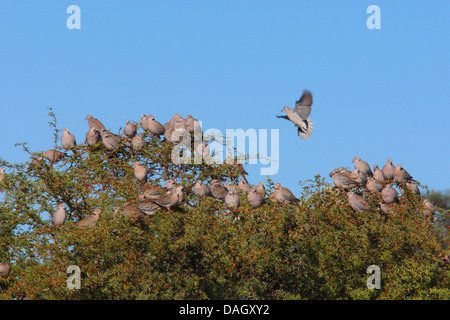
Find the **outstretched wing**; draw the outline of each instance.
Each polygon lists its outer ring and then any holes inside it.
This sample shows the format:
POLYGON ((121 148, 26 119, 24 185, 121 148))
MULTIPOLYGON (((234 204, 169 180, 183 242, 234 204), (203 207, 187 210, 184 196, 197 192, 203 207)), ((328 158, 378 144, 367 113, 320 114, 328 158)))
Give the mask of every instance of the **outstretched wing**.
POLYGON ((310 115, 311 111, 311 106, 313 102, 313 100, 311 92, 307 90, 304 90, 303 94, 299 100, 296 103, 294 110, 297 114, 299 114, 302 119, 305 119, 310 115))

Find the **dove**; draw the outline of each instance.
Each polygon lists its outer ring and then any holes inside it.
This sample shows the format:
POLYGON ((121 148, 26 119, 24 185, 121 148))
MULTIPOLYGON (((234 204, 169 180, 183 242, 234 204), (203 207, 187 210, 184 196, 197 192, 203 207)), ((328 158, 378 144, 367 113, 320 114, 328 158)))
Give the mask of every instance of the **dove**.
POLYGON ((355 187, 359 185, 352 177, 352 172, 351 172, 343 167, 342 167, 335 169, 329 174, 333 181, 336 187, 344 189, 349 189, 355 187))
POLYGON ((136 152, 141 150, 145 145, 145 142, 142 136, 142 133, 139 133, 131 139, 131 146, 133 150, 134 151, 136 152))
POLYGON ((0 277, 5 278, 7 278, 9 276, 10 270, 11 269, 9 264, 1 262, 0 265, 0 277))
POLYGON ((255 189, 257 188, 253 188, 248 192, 247 197, 248 203, 255 209, 260 207, 265 203, 264 198, 262 194, 255 189))
POLYGON ((1 168, 0 171, 0 183, 3 182, 5 173, 5 168, 1 168))
POLYGON ((161 207, 157 204, 148 199, 144 199, 140 201, 138 207, 144 214, 149 215, 154 215, 161 207))
POLYGON ((245 176, 246 175, 248 175, 242 164, 238 163, 234 163, 236 162, 233 156, 232 152, 229 152, 224 162, 225 164, 229 165, 240 174, 241 174, 246 181, 245 176))
POLYGON ((210 156, 210 148, 206 141, 202 141, 200 142, 196 142, 195 145, 195 150, 199 156, 200 156, 205 159, 206 158, 210 156))
POLYGON ((368 177, 366 187, 371 193, 380 193, 384 186, 381 182, 377 180, 373 177, 368 177))
POLYGON ((392 158, 390 158, 386 161, 388 162, 383 166, 382 170, 383 176, 385 180, 393 180, 393 176, 395 168, 392 163, 392 158))
POLYGON ((428 215, 434 212, 435 210, 435 206, 427 199, 423 199, 423 204, 425 207, 425 209, 423 213, 427 215, 428 215))
POLYGON ((126 120, 126 124, 124 128, 124 135, 128 138, 132 138, 136 135, 137 131, 137 129, 136 125, 131 123, 130 120, 126 120))
POLYGON ((353 209, 357 212, 373 212, 373 210, 364 198, 358 195, 352 191, 351 191, 347 193, 348 197, 348 202, 353 209))
POLYGON ((220 183, 217 179, 212 179, 210 185, 210 192, 211 194, 216 200, 221 201, 223 202, 227 193, 228 193, 228 189, 220 183))
POLYGON ((189 132, 191 134, 201 135, 202 133, 202 128, 198 120, 192 117, 194 116, 191 115, 187 115, 185 125, 186 123, 186 128, 189 132))
POLYGON ((227 189, 228 190, 232 190, 236 192, 237 194, 237 186, 234 185, 228 182, 224 185, 227 189))
POLYGON ((264 196, 265 195, 265 191, 266 191, 264 186, 264 182, 262 181, 260 181, 259 186, 258 184, 255 188, 256 191, 264 196))
POLYGON ((388 183, 381 191, 381 197, 384 202, 384 203, 388 204, 398 202, 398 194, 396 190, 390 185, 388 183))
POLYGON ((142 114, 140 120, 140 125, 143 130, 148 131, 148 123, 147 119, 148 120, 146 115, 144 114, 142 114))
POLYGON ((59 226, 63 225, 66 219, 66 214, 65 207, 63 203, 59 203, 57 208, 54 212, 52 216, 52 222, 55 226, 59 227, 59 226))
POLYGON ((120 137, 104 129, 101 131, 101 135, 102 141, 106 149, 106 150, 111 151, 115 150, 119 145, 121 140, 120 137))
POLYGON ((247 192, 251 190, 249 189, 252 189, 251 185, 247 182, 246 181, 244 178, 240 178, 240 180, 237 186, 238 190, 240 190, 242 192, 247 192))
POLYGON ((177 205, 181 202, 184 197, 182 190, 183 188, 182 186, 178 186, 175 190, 160 198, 153 200, 153 202, 169 210, 171 210, 172 207, 177 205))
POLYGON ((422 194, 421 193, 419 188, 417 184, 412 182, 406 182, 406 186, 414 193, 418 195, 422 194))
POLYGON ((175 113, 175 115, 171 118, 169 122, 170 126, 170 128, 175 129, 175 123, 178 119, 182 118, 180 114, 179 113, 175 113))
POLYGON ((67 150, 70 149, 74 148, 76 145, 76 140, 73 134, 70 133, 68 128, 64 128, 63 133, 60 139, 61 144, 63 148, 67 150))
POLYGON ((363 175, 368 176, 373 176, 372 170, 371 169, 368 163, 355 156, 352 161, 353 162, 355 163, 355 168, 359 169, 359 170, 363 175))
MULTIPOLYGON (((117 213, 119 213, 134 219, 139 219, 143 221, 148 224, 150 223, 150 222, 143 211, 137 206, 130 203, 127 203, 122 206, 122 208, 119 208, 114 211, 114 215, 115 217, 117 213)), ((159 208, 160 207, 155 204, 155 206, 159 208)))
POLYGON ((167 188, 168 187, 162 187, 158 185, 146 183, 143 187, 142 194, 139 198, 141 200, 153 200, 158 199, 168 194, 170 192, 168 191, 173 191, 173 188, 172 190, 167 188))
POLYGON ((297 133, 302 139, 306 140, 310 138, 313 132, 313 124, 311 119, 307 118, 311 112, 311 107, 313 100, 311 92, 305 89, 300 99, 296 101, 295 108, 291 109, 287 106, 283 107, 282 111, 286 112, 286 116, 276 116, 279 118, 283 118, 289 120, 294 123, 297 128, 297 133))
POLYGON ((104 125, 103 125, 101 121, 95 118, 91 115, 87 115, 86 118, 86 119, 88 122, 89 129, 90 128, 94 128, 100 132, 106 129, 104 125))
POLYGON ((148 170, 145 166, 141 165, 140 162, 136 161, 134 163, 133 161, 134 170, 134 174, 136 179, 141 182, 147 182, 147 178, 148 170))
POLYGON ((238 208, 240 204, 240 200, 238 195, 235 189, 234 191, 231 187, 229 190, 228 188, 228 192, 225 196, 224 201, 225 203, 228 207, 229 208, 234 210, 238 208))
POLYGON ((95 209, 92 215, 87 216, 74 224, 76 226, 88 227, 93 226, 96 224, 99 219, 100 213, 101 213, 101 209, 95 209))
POLYGON ((359 185, 357 186, 363 186, 366 184, 367 180, 367 176, 363 173, 357 168, 354 168, 354 169, 351 174, 351 178, 359 185))
POLYGON ((394 171, 393 176, 396 182, 397 181, 399 183, 409 182, 412 180, 412 176, 403 168, 401 164, 399 164, 395 167, 394 171))
POLYGON ((295 196, 288 188, 282 187, 280 183, 276 183, 274 189, 271 194, 273 199, 277 202, 282 203, 280 204, 295 203, 299 204, 299 199, 295 197, 295 196))
POLYGON ((206 197, 206 196, 210 195, 210 190, 208 186, 201 181, 199 180, 197 180, 193 188, 193 191, 195 195, 201 199, 206 197))
POLYGON ((97 129, 93 128, 90 128, 86 134, 86 143, 90 146, 92 146, 99 142, 101 137, 100 138, 100 133, 97 129))
POLYGON ((382 172, 377 164, 374 164, 373 167, 373 176, 377 181, 382 182, 385 180, 382 172))
POLYGON ((159 136, 164 135, 164 134, 166 130, 164 127, 160 122, 156 121, 153 115, 148 115, 147 118, 147 126, 149 131, 153 134, 159 136))
POLYGON ((65 156, 65 153, 63 153, 57 150, 47 150, 42 154, 44 158, 45 158, 51 162, 55 162, 60 160, 61 159, 65 156))

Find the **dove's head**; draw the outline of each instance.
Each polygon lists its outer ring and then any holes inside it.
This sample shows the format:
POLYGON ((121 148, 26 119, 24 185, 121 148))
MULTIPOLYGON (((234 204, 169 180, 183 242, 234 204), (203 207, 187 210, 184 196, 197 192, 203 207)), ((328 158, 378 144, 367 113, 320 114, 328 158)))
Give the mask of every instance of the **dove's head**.
POLYGON ((281 187, 281 184, 280 183, 276 183, 275 185, 275 189, 277 189, 281 187))
POLYGON ((388 158, 387 162, 391 164, 392 164, 393 161, 392 158, 388 158))
POLYGON ((148 115, 147 118, 151 120, 155 120, 154 116, 152 115, 148 115))
POLYGON ((353 158, 352 162, 356 162, 360 160, 360 158, 356 156, 354 157, 353 158))
POLYGON ((287 106, 284 106, 281 111, 284 111, 286 112, 291 109, 287 106))
POLYGON ((373 167, 374 171, 376 169, 379 169, 379 166, 376 164, 374 164, 373 167))
POLYGON ((92 115, 87 115, 85 119, 88 120, 92 118, 92 115))

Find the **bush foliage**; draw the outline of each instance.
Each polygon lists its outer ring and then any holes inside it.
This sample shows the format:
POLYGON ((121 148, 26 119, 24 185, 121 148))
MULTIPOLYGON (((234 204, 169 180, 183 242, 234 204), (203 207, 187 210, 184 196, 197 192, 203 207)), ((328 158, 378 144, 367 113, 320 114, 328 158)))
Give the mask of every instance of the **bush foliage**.
MULTIPOLYGON (((35 160, 38 154, 29 150, 27 144, 20 144, 31 155, 27 163, 12 164, 0 159, 0 166, 6 167, 7 172, 0 184, 0 261, 12 265, 9 277, 0 278, 0 299, 450 299, 450 267, 443 259, 448 253, 448 231, 442 222, 449 213, 438 209, 431 215, 425 215, 421 196, 405 190, 389 214, 383 214, 377 206, 379 198, 363 189, 359 190, 374 209, 375 213, 356 212, 349 206, 346 193, 318 176, 309 181, 301 182, 300 205, 275 203, 269 196, 262 207, 254 209, 247 203, 246 194, 240 193, 240 207, 229 211, 225 204, 210 197, 200 200, 192 193, 191 188, 197 179, 207 182, 213 178, 234 183, 240 174, 229 166, 217 164, 174 164, 171 160, 172 143, 145 131, 146 147, 137 153, 124 146, 114 151, 106 151, 101 142, 92 147, 82 144, 77 145, 77 152, 67 151, 60 161, 35 160), (123 215, 114 215, 114 209, 128 202, 136 204, 143 185, 134 178, 132 161, 139 161, 149 168, 149 182, 161 184, 169 178, 184 186, 185 201, 170 211, 163 208, 148 218, 150 223, 123 215), (67 267, 75 264, 81 269, 81 290, 70 290, 67 286, 67 267), (366 271, 371 264, 381 268, 381 289, 368 290, 366 282, 370 275, 366 271), (87 228, 76 228, 73 223, 92 213, 96 207, 103 210, 97 225, 87 228), (55 228, 50 218, 59 202, 65 203, 68 216, 64 225, 55 228)), ((65 152, 58 144, 58 132, 55 115, 51 112, 55 149, 65 152)), ((274 182, 268 179, 265 187, 270 192, 274 182)))

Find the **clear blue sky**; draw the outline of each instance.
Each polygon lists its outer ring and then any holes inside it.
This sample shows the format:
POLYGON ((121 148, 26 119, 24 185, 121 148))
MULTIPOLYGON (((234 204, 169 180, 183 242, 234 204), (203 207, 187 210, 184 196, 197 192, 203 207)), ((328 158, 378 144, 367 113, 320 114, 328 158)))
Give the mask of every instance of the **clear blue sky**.
MULTIPOLYGON (((58 129, 68 128, 82 143, 88 127, 84 116, 91 114, 102 120, 106 127, 116 132, 128 119, 138 121, 141 114, 152 114, 163 124, 177 111, 184 116, 191 114, 203 122, 203 128, 280 129, 280 170, 271 178, 299 194, 298 180, 312 179, 317 173, 327 177, 334 168, 342 166, 353 168, 352 158, 357 155, 370 164, 384 165, 390 156, 396 164, 401 163, 416 179, 436 190, 450 189, 450 123, 450 1, 298 1, 189 0, 179 1, 23 1, 1 0, 0 5, 0 157, 11 162, 26 162, 27 156, 15 142, 26 142, 34 152, 52 148, 52 131, 48 124, 47 107, 52 107, 58 119, 58 129), (308 141, 300 140, 292 123, 274 117, 286 105, 293 107, 305 87, 313 92, 314 102, 311 117, 314 123, 314 133, 308 141), (66 8, 73 3, 81 8, 81 30, 68 30, 66 8), (373 3, 381 8, 381 30, 368 30, 366 8, 373 3)), ((246 165, 250 182, 255 184, 266 177, 259 175, 260 165, 246 165)))

